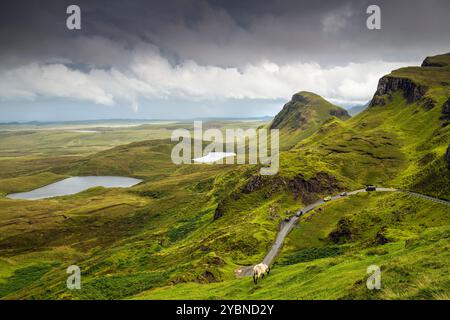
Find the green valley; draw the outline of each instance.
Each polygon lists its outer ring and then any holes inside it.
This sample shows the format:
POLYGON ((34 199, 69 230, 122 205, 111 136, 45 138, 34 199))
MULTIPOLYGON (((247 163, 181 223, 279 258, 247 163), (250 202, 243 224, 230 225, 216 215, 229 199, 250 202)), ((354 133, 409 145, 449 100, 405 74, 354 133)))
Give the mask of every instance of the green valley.
POLYGON ((303 215, 287 237, 269 276, 255 285, 249 277, 238 277, 235 270, 244 266, 250 267, 262 260, 270 249, 282 224, 300 209, 326 196, 363 188, 370 184, 407 190, 450 201, 450 54, 426 58, 422 66, 402 68, 382 78, 369 106, 353 118, 343 109, 310 92, 297 92, 271 122, 256 121, 212 120, 204 123, 207 128, 271 128, 280 130, 280 171, 275 176, 261 176, 256 165, 173 164, 170 157, 175 142, 170 141, 170 133, 177 128, 192 128, 192 124, 184 121, 143 124, 135 127, 89 127, 100 133, 74 132, 60 127, 49 129, 0 127, 0 299, 449 299, 450 285, 448 274, 450 239, 449 206, 399 192, 370 192, 352 195, 330 202, 303 215), (76 194, 39 200, 19 200, 6 198, 8 193, 29 191, 69 176, 109 175, 139 178, 142 182, 130 188, 92 188, 76 194), (367 290, 367 267, 374 264, 380 266, 382 274, 382 290, 367 290), (66 268, 75 264, 81 268, 82 284, 81 290, 68 290, 66 268))

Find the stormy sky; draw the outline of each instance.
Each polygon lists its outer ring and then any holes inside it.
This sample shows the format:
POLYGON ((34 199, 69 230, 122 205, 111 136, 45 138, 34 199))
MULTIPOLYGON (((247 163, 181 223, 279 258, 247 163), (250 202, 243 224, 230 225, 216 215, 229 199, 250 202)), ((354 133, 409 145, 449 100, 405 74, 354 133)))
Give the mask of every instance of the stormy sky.
POLYGON ((65 120, 124 118, 250 117, 276 114, 293 93, 302 90, 314 91, 340 106, 361 105, 371 98, 379 78, 392 70, 403 66, 420 64, 426 56, 450 51, 450 0, 412 1, 321 1, 279 0, 141 1, 38 1, 2 1, 0 16, 0 121, 65 120), (81 30, 67 30, 66 25, 66 7, 75 3, 81 7, 81 30), (367 6, 375 4, 381 7, 381 30, 367 30, 367 6))

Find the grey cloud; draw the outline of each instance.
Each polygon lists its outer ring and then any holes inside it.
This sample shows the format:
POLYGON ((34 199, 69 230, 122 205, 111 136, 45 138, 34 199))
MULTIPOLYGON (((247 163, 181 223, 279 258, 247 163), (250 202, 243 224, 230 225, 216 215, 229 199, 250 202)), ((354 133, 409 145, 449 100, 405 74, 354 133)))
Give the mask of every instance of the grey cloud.
POLYGON ((83 12, 83 30, 77 33, 65 30, 65 8, 71 1, 7 1, 2 4, 0 16, 0 42, 2 49, 1 60, 12 63, 24 59, 40 59, 57 55, 68 57, 76 62, 90 62, 98 64, 100 57, 110 64, 118 64, 127 57, 121 53, 115 58, 112 48, 105 51, 101 45, 96 49, 93 43, 89 52, 78 46, 79 37, 100 37, 116 43, 117 47, 131 48, 141 42, 154 44, 172 61, 193 60, 199 63, 226 66, 237 66, 266 59, 279 63, 294 61, 313 61, 329 65, 334 65, 354 61, 360 62, 372 59, 395 60, 416 60, 430 53, 450 49, 450 21, 448 17, 450 2, 445 0, 419 1, 341 1, 279 1, 125 1, 77 1, 83 12), (379 4, 382 10, 382 31, 370 31, 365 28, 366 9, 369 4, 379 4))
POLYGON ((226 0, 120 1, 103 0, 45 1, 4 0, 0 13, 0 96, 0 110, 8 98, 39 99, 82 98, 84 104, 89 102, 110 105, 131 104, 133 108, 150 108, 159 104, 147 102, 170 98, 180 102, 183 97, 199 105, 224 107, 234 110, 225 103, 213 103, 213 99, 261 100, 270 103, 288 98, 294 91, 304 89, 315 91, 339 103, 363 102, 371 96, 378 77, 392 68, 418 62, 428 55, 450 51, 450 0, 417 1, 403 0, 361 0, 312 1, 290 0, 261 1, 257 0, 235 1, 226 0), (70 31, 65 28, 66 6, 77 3, 82 8, 82 31, 70 31), (382 30, 373 31, 366 29, 366 7, 371 4, 378 4, 382 11, 382 30), (70 79, 81 79, 77 87, 70 87, 70 79), (58 77, 66 77, 63 88, 58 87, 58 77), (50 75, 45 82, 38 78, 43 74, 50 75), (30 80, 24 77, 24 72, 29 72, 30 80), (147 61, 146 57, 155 57, 154 61, 147 61), (154 70, 163 70, 155 75, 154 70))

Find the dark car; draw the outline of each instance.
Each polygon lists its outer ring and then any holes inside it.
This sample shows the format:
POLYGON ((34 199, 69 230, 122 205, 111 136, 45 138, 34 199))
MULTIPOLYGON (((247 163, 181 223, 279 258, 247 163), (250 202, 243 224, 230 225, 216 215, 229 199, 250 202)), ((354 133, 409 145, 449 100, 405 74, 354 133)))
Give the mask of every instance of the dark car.
POLYGON ((368 191, 376 191, 376 187, 372 185, 368 185, 365 190, 368 191))
POLYGON ((290 217, 286 217, 284 220, 286 222, 288 222, 292 219, 290 217))

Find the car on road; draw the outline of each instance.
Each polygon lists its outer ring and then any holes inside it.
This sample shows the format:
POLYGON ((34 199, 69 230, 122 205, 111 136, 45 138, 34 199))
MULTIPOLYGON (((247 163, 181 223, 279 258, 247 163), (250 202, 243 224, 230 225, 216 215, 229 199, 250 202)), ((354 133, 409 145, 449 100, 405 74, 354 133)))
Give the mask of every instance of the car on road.
POLYGON ((302 211, 300 211, 296 213, 296 217, 299 217, 305 213, 302 211))
POLYGON ((349 195, 346 193, 348 192, 342 192, 340 195, 341 197, 349 195))
POLYGON ((288 222, 292 219, 290 217, 286 217, 284 220, 286 222, 288 222))
POLYGON ((331 199, 331 196, 327 196, 322 200, 326 202, 331 201, 332 197, 331 199))
POLYGON ((376 187, 372 185, 368 185, 365 190, 369 192, 370 191, 376 191, 376 187))

